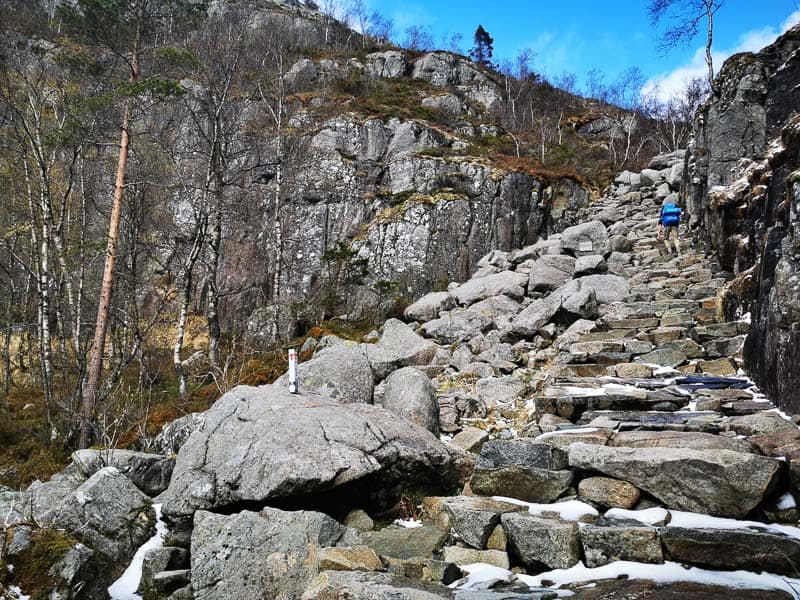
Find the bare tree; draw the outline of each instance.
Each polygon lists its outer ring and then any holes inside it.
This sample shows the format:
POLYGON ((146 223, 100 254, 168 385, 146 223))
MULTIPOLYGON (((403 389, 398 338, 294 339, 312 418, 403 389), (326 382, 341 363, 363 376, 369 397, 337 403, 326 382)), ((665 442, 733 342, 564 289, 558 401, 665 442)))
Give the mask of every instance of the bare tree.
POLYGON ((406 28, 402 46, 410 50, 417 51, 428 51, 433 49, 435 44, 431 33, 428 27, 417 25, 413 25, 406 28))
POLYGON ((697 36, 701 25, 705 22, 706 28, 706 39, 705 52, 709 86, 715 96, 719 93, 715 86, 713 60, 711 51, 712 47, 714 23, 714 16, 727 0, 650 0, 648 7, 648 13, 654 28, 666 20, 670 23, 660 37, 659 48, 666 52, 681 44, 687 44, 697 36))
POLYGON ((662 100, 658 98, 658 89, 653 89, 644 101, 646 114, 654 121, 654 137, 659 147, 659 151, 669 152, 686 147, 691 133, 693 120, 698 109, 708 97, 710 92, 707 79, 703 78, 694 78, 688 82, 682 90, 672 93, 668 99, 662 100))

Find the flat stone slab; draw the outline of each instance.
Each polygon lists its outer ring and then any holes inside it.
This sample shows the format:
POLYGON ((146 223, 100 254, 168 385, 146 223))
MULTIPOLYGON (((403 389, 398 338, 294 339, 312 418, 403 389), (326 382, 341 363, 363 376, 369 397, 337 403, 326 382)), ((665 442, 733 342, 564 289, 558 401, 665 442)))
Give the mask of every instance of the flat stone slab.
POLYGON ((399 559, 408 559, 417 557, 426 558, 431 558, 432 554, 441 549, 448 537, 446 533, 435 527, 424 525, 416 528, 390 527, 382 530, 366 532, 360 534, 361 543, 375 551, 378 555, 391 557, 399 559))
POLYGON ((477 461, 470 482, 470 487, 474 493, 487 496, 505 496, 533 502, 551 502, 559 497, 569 486, 572 482, 574 475, 568 468, 567 453, 551 445, 539 443, 518 441, 513 442, 491 441, 485 444, 477 461))
POLYGON ((725 449, 740 452, 754 452, 754 447, 752 443, 746 440, 699 432, 687 432, 665 431, 660 432, 648 431, 626 431, 613 433, 607 445, 618 447, 643 448, 651 447, 674 448, 684 448, 697 450, 714 449, 725 449))
POLYGON ((661 537, 665 552, 671 560, 715 569, 761 571, 791 576, 797 576, 797 566, 800 562, 800 540, 772 533, 740 529, 695 529, 668 526, 662 530, 661 537))
POLYGON ((780 469, 778 461, 765 457, 726 450, 698 450, 675 448, 667 452, 660 448, 622 448, 575 443, 569 447, 569 462, 571 467, 600 473, 629 482, 657 498, 670 508, 721 516, 743 518, 775 489, 780 469))

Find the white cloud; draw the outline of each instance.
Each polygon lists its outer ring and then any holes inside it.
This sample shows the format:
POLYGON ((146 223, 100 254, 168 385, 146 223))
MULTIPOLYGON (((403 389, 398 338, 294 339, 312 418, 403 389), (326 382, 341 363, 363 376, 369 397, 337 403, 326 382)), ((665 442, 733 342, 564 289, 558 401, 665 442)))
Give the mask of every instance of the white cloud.
POLYGON ((782 23, 781 28, 781 32, 785 32, 793 26, 799 24, 800 24, 800 8, 789 15, 786 20, 782 23))
MULTIPOLYGON (((695 78, 707 76, 707 67, 705 61, 705 47, 698 47, 689 62, 671 71, 654 76, 643 87, 643 93, 655 93, 659 99, 666 100, 672 95, 682 93, 689 81, 695 78)), ((766 27, 746 32, 740 36, 739 40, 735 47, 711 52, 716 73, 727 58, 739 52, 755 52, 770 44, 780 35, 796 24, 800 24, 800 8, 789 15, 782 23, 779 29, 772 27, 766 27)))

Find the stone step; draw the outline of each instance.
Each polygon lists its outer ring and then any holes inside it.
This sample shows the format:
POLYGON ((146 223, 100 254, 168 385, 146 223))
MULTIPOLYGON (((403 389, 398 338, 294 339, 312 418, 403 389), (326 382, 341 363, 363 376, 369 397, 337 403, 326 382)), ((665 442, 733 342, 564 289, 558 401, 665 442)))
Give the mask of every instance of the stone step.
POLYGON ((594 331, 581 335, 578 341, 583 342, 605 341, 610 340, 617 340, 625 338, 631 335, 631 330, 617 329, 612 329, 605 331, 594 331))
POLYGON ((583 364, 564 364, 554 365, 550 370, 550 374, 554 379, 576 377, 598 377, 607 375, 607 365, 594 363, 585 363, 583 364))
POLYGON ((703 326, 695 327, 694 331, 695 335, 700 342, 710 341, 715 339, 728 338, 734 337, 738 335, 748 333, 750 327, 749 324, 742 322, 724 322, 703 326))
POLYGON ((607 320, 604 324, 610 329, 639 330, 648 330, 656 328, 660 325, 660 319, 654 317, 652 318, 617 319, 607 320))
POLYGON ((708 412, 675 412, 628 410, 585 410, 576 423, 587 426, 609 428, 619 431, 639 430, 654 431, 682 431, 712 433, 719 433, 722 416, 718 413, 708 412))
MULTIPOLYGON (((536 410, 538 414, 553 414, 572 421, 584 422, 583 413, 597 411, 625 411, 625 414, 632 411, 637 414, 640 412, 666 410, 665 414, 670 414, 688 404, 688 397, 646 390, 633 387, 619 386, 615 388, 602 387, 586 388, 563 385, 546 387, 539 396, 535 397, 536 410)), ((647 412, 647 414, 661 414, 656 412, 647 412)))

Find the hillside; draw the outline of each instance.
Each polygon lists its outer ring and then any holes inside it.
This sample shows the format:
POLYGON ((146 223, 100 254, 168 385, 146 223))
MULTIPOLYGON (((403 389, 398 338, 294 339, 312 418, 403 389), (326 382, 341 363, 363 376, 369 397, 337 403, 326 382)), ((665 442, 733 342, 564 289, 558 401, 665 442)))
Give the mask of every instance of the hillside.
POLYGON ((307 1, 89 2, 0 3, 0 310, 3 389, 0 408, 0 598, 131 599, 246 599, 487 600, 574 598, 797 598, 800 582, 797 361, 797 127, 800 27, 761 51, 733 56, 717 76, 718 93, 699 108, 687 148, 664 147, 657 123, 607 89, 595 100, 552 86, 523 65, 510 74, 452 52, 401 49, 365 26, 360 34, 332 17, 330 6, 307 1), (657 235, 660 207, 667 201, 684 207, 677 255, 657 235), (298 394, 288 390, 287 346, 299 350, 298 394), (95 337, 107 301, 106 339, 95 337), (98 371, 99 389, 86 384, 98 371))
POLYGON ((406 51, 353 31, 306 2, 212 2, 207 12, 154 12, 142 26, 135 84, 130 67, 131 29, 120 15, 106 27, 69 12, 70 4, 7 3, 3 7, 1 178, 4 191, 1 240, 4 393, 16 412, 26 406, 31 393, 42 398, 24 427, 67 448, 76 446, 98 301, 117 168, 120 122, 130 108, 126 185, 119 188, 120 224, 108 317, 109 328, 94 440, 131 439, 134 426, 145 427, 155 407, 163 418, 201 407, 237 382, 268 382, 277 371, 261 352, 289 342, 321 325, 326 331, 367 330, 423 293, 469 277, 488 250, 518 248, 575 223, 575 214, 610 182, 618 166, 643 164, 659 146, 644 117, 556 89, 525 70, 523 80, 488 69, 454 53, 406 51))

